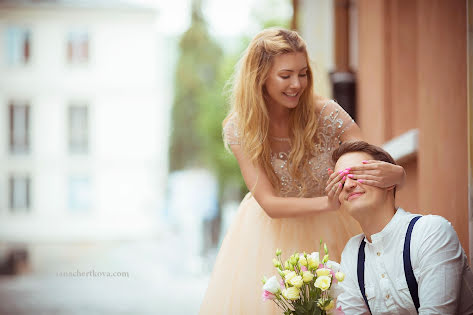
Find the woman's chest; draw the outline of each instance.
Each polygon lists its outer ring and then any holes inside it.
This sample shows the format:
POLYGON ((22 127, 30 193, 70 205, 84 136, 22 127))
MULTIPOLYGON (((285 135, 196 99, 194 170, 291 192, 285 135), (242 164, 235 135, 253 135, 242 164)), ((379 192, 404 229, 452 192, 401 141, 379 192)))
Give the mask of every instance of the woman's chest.
POLYGON ((291 175, 290 169, 289 152, 282 151, 277 153, 273 152, 271 156, 271 164, 274 171, 280 182, 280 192, 282 196, 297 196, 303 188, 303 182, 307 191, 306 195, 313 197, 325 195, 325 187, 329 177, 328 170, 331 166, 331 155, 327 152, 319 152, 319 154, 311 154, 309 157, 308 164, 305 168, 301 169, 302 175, 300 181, 291 175))

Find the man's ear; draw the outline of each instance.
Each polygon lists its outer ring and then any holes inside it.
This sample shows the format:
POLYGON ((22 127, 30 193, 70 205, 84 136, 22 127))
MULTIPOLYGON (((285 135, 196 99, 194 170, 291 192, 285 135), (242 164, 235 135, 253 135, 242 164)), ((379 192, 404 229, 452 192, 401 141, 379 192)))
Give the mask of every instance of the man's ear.
POLYGON ((386 189, 388 192, 392 192, 393 194, 394 199, 395 201, 396 193, 396 185, 392 185, 392 186, 386 188, 386 189))

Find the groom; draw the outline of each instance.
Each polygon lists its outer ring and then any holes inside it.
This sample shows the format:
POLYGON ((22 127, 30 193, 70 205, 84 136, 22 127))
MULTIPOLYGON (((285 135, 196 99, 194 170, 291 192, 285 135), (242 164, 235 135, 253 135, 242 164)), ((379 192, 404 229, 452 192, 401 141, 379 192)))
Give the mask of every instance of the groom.
MULTIPOLYGON (((442 217, 434 215, 420 216, 395 207, 395 188, 387 188, 383 189, 363 184, 348 177, 339 196, 341 209, 345 210, 360 223, 364 233, 351 238, 348 242, 342 254, 341 267, 346 274, 345 281, 341 282, 342 292, 338 297, 337 304, 347 314, 451 314, 473 314, 473 275, 455 231, 449 222, 442 217)), ((341 171, 360 164, 365 160, 379 160, 394 164, 393 158, 386 152, 380 148, 362 141, 344 143, 334 152, 332 158, 335 164, 335 171, 341 171)))

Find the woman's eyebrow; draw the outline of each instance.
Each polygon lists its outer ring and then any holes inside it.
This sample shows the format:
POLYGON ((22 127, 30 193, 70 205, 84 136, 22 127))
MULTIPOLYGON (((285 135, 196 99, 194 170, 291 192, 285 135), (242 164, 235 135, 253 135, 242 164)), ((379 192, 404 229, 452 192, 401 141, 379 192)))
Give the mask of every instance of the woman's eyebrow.
MULTIPOLYGON (((282 69, 278 71, 294 72, 294 70, 290 69, 282 69)), ((309 68, 307 67, 309 66, 306 66, 302 68, 298 71, 301 71, 309 68)))

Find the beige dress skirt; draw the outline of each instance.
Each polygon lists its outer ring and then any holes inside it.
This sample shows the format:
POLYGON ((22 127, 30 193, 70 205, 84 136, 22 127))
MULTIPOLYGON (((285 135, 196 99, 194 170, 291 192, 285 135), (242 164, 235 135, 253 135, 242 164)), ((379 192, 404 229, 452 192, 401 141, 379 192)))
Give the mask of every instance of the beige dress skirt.
POLYGON ((293 218, 273 219, 269 217, 249 192, 240 204, 238 211, 222 243, 199 313, 201 315, 254 314, 263 315, 282 314, 273 301, 262 301, 262 276, 270 277, 278 274, 272 262, 277 248, 282 249, 282 259, 285 260, 295 252, 308 252, 319 251, 320 238, 328 245, 330 260, 340 261, 340 256, 346 242, 353 236, 362 232, 358 223, 346 213, 341 211, 327 212, 309 216, 293 218))

